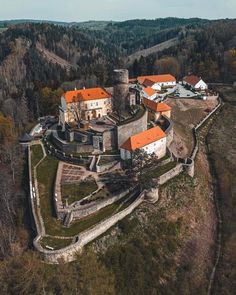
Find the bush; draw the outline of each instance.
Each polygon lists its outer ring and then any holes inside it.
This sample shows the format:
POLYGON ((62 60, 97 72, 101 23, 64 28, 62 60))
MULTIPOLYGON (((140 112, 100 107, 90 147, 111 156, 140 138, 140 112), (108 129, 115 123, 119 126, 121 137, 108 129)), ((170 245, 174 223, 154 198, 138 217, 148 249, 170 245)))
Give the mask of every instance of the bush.
POLYGON ((118 225, 119 229, 123 232, 121 233, 127 234, 131 233, 136 226, 137 226, 139 221, 138 220, 137 218, 133 218, 130 220, 124 219, 118 222, 118 225))

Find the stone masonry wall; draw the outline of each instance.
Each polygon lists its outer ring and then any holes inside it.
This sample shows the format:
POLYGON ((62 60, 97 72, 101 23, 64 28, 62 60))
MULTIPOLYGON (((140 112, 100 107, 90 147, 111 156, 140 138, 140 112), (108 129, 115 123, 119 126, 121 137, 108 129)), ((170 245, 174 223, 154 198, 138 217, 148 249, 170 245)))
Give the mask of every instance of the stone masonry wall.
POLYGON ((169 180, 180 174, 183 170, 183 165, 179 163, 179 164, 175 165, 177 166, 175 167, 166 173, 162 175, 159 178, 158 176, 157 182, 160 186, 161 185, 165 183, 169 180))
POLYGON ((77 208, 72 210, 73 214, 73 220, 80 219, 90 215, 107 206, 121 199, 122 198, 132 190, 127 189, 127 190, 119 194, 109 198, 107 198, 104 200, 98 200, 86 205, 81 205, 77 208))
POLYGON ((78 241, 71 245, 60 250, 54 250, 50 251, 50 250, 43 249, 39 243, 41 237, 39 234, 34 241, 34 245, 37 250, 43 255, 43 257, 47 262, 57 264, 61 262, 68 262, 72 261, 76 259, 78 253, 81 253, 82 247, 84 246, 99 236, 104 233, 114 225, 120 220, 121 220, 128 215, 143 202, 145 196, 143 192, 137 198, 130 206, 120 212, 117 213, 111 217, 99 223, 93 227, 86 231, 85 231, 78 235, 78 241))
POLYGON ((131 122, 123 125, 117 126, 117 132, 118 148, 131 136, 135 134, 140 133, 146 130, 147 130, 147 115, 148 113, 149 112, 145 111, 142 117, 137 120, 131 122))

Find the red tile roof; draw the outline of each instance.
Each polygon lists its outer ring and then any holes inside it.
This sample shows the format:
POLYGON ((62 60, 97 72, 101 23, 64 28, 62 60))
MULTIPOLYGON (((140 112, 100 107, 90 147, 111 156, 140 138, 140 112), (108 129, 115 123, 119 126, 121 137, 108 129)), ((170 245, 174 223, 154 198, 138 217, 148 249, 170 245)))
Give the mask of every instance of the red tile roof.
POLYGON ((145 98, 143 98, 143 102, 146 107, 151 110, 155 112, 161 112, 170 111, 171 109, 171 107, 165 103, 159 103, 149 99, 145 98))
POLYGON ((147 87, 143 89, 148 96, 152 96, 152 95, 156 94, 156 92, 153 88, 149 87, 147 87))
POLYGON ((121 148, 132 152, 133 151, 134 151, 147 145, 157 141, 165 137, 166 137, 166 135, 162 129, 158 126, 152 128, 132 136, 121 145, 121 148))
POLYGON ((91 88, 78 90, 70 91, 66 91, 68 92, 64 93, 64 97, 66 101, 66 103, 68 103, 80 101, 86 101, 99 99, 110 98, 111 96, 112 95, 105 90, 105 89, 99 87, 97 88, 91 88))
POLYGON ((173 82, 177 82, 176 81, 175 77, 169 74, 164 74, 162 75, 155 75, 143 76, 139 76, 137 79, 140 84, 143 84, 146 78, 147 79, 155 83, 173 82))
POLYGON ((146 87, 150 87, 154 85, 156 83, 148 79, 145 79, 143 83, 141 84, 146 87))
POLYGON ((201 79, 202 78, 194 75, 190 75, 185 77, 184 76, 183 81, 184 81, 189 84, 193 86, 195 86, 201 79))

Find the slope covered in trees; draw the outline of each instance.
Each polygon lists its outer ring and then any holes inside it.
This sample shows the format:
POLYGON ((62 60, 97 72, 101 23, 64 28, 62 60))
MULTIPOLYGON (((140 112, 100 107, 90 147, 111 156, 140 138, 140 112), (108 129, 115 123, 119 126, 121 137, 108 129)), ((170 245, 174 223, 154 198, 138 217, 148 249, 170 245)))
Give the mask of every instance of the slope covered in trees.
POLYGON ((180 78, 189 73, 194 73, 203 77, 208 82, 232 82, 236 79, 235 64, 236 32, 236 20, 226 20, 224 21, 216 21, 202 28, 195 30, 186 30, 181 32, 178 45, 167 49, 147 57, 143 57, 138 61, 136 60, 130 70, 133 76, 136 76, 141 74, 162 73, 170 72, 180 78), (169 69, 171 64, 173 70, 169 69), (172 62, 170 63, 170 58, 172 58, 172 62))
MULTIPOLYGON (((129 54, 175 37, 179 40, 178 45, 135 61, 130 67, 130 76, 136 76, 142 74, 163 73, 170 72, 179 78, 191 71, 202 76, 208 82, 220 81, 231 82, 236 80, 236 21, 232 20, 213 21, 194 19, 189 20, 170 18, 153 20, 135 20, 118 23, 103 23, 97 30, 94 25, 57 26, 52 24, 16 24, 0 34, 0 185, 0 260, 0 285, 2 294, 120 294, 124 292, 132 294, 131 287, 136 291, 142 293, 147 287, 150 294, 154 294, 157 287, 166 295, 165 281, 175 272, 172 254, 179 249, 179 223, 164 223, 167 234, 158 231, 158 222, 154 223, 157 227, 154 238, 151 231, 145 243, 139 239, 132 239, 120 248, 109 249, 108 255, 102 257, 102 265, 91 252, 80 259, 80 264, 73 264, 61 267, 41 264, 37 256, 28 250, 31 246, 31 232, 29 228, 29 215, 27 199, 27 173, 24 169, 22 151, 17 144, 17 136, 34 120, 40 115, 57 114, 57 108, 62 90, 85 86, 108 85, 112 83, 110 78, 113 67, 126 67, 125 59, 129 54), (169 272, 168 278, 161 276, 165 264, 169 272), (129 285, 134 276, 130 270, 134 270, 136 280, 129 285), (165 252, 166 256, 162 254, 166 246, 170 253, 165 252), (141 262, 148 262, 143 269, 141 262), (153 278, 159 277, 157 281, 153 283, 153 278), (69 68, 63 66, 70 64, 69 68)), ((183 285, 176 287, 176 281, 170 288, 170 294, 174 294, 176 288, 186 291, 186 286, 191 289, 191 282, 183 281, 183 285)), ((180 272, 189 271, 183 267, 180 272)))

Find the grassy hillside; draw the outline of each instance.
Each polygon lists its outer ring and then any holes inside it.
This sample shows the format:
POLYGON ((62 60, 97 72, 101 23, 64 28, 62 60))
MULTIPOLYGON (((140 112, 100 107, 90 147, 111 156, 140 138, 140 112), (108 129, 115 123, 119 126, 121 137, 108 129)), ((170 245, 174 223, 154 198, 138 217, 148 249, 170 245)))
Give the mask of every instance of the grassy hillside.
POLYGON ((236 137, 231 135, 235 134, 236 102, 236 89, 231 87, 220 87, 219 90, 224 98, 225 104, 220 115, 216 120, 214 125, 212 128, 208 137, 208 142, 213 170, 218 183, 218 198, 223 222, 222 225, 222 251, 220 257, 219 264, 216 271, 216 277, 213 286, 213 290, 212 294, 234 294, 236 286, 235 275, 236 277, 236 257, 235 253, 236 241, 236 221, 235 217, 236 211, 236 201, 235 197, 236 191, 236 155, 235 151, 236 143, 236 137))

